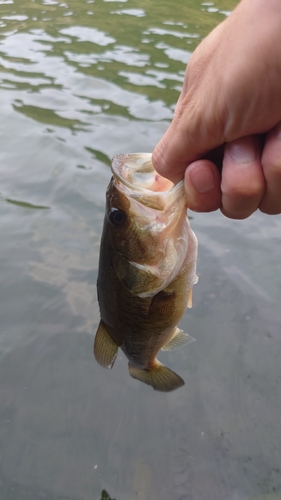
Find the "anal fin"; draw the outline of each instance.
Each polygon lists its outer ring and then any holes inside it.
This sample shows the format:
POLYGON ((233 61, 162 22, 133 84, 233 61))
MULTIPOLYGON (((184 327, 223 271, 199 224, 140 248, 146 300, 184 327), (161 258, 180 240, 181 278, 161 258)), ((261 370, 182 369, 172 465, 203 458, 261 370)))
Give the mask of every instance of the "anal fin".
POLYGON ((154 390, 165 392, 169 392, 175 390, 184 385, 184 381, 181 377, 171 370, 157 361, 157 365, 150 369, 139 369, 135 367, 129 363, 129 372, 132 377, 141 381, 148 385, 152 386, 154 390))
POLYGON ((177 348, 189 342, 195 341, 195 339, 191 336, 186 333, 182 330, 176 327, 176 331, 174 335, 167 344, 164 345, 161 349, 161 350, 165 351, 169 351, 177 348))
POLYGON ((117 355, 118 349, 117 344, 113 341, 111 337, 107 331, 105 325, 101 319, 95 338, 94 345, 94 354, 95 358, 100 365, 106 368, 111 369, 113 366, 117 355))

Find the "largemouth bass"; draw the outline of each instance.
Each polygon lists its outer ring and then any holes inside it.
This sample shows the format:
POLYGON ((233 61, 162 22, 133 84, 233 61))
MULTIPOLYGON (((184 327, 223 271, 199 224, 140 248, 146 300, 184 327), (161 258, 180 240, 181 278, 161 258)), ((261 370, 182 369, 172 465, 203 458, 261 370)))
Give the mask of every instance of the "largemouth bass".
POLYGON ((172 391, 183 385, 184 381, 181 377, 160 363, 156 357, 159 350, 170 350, 194 339, 181 330, 177 326, 187 307, 192 306, 192 288, 198 279, 196 275, 197 247, 197 239, 190 227, 187 215, 183 181, 175 185, 158 174, 153 167, 150 154, 139 153, 114 156, 112 166, 112 177, 106 193, 106 209, 101 243, 97 287, 101 318, 94 342, 94 355, 99 364, 112 369, 119 346, 129 359, 129 371, 132 376, 160 391, 172 391))

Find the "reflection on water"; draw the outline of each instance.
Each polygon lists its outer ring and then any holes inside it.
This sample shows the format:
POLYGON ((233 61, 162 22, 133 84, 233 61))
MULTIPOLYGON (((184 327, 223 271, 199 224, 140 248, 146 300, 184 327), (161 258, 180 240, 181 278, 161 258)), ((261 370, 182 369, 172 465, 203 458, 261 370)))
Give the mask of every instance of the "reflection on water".
POLYGON ((0 500, 91 500, 174 499, 281 500, 280 373, 281 340, 280 335, 280 218, 256 214, 247 221, 228 221, 218 214, 194 215, 192 223, 199 240, 199 282, 194 291, 194 307, 186 313, 181 326, 198 340, 185 349, 163 354, 163 362, 180 373, 186 381, 185 387, 170 395, 157 394, 127 376, 127 363, 122 357, 115 366, 114 377, 97 366, 92 355, 93 335, 99 320, 95 286, 100 237, 104 213, 105 192, 110 176, 109 163, 113 155, 126 152, 151 151, 170 121, 183 80, 185 65, 199 41, 233 9, 236 0, 201 1, 174 1, 128 0, 0 0, 0 201, 1 205, 0 366, 0 500))
POLYGON ((103 489, 102 494, 101 500, 116 500, 112 498, 111 498, 105 490, 104 491, 103 489))

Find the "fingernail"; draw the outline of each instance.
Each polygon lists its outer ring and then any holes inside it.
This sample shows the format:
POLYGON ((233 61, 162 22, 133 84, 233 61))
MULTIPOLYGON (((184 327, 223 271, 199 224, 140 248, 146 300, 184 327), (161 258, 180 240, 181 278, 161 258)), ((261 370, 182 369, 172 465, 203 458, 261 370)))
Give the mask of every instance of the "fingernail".
POLYGON ((214 187, 215 183, 215 179, 213 174, 211 170, 204 168, 197 166, 199 167, 193 168, 190 172, 189 177, 194 189, 199 193, 206 193, 208 192, 214 187))
POLYGON ((239 141, 228 144, 227 149, 230 155, 237 163, 244 164, 250 163, 254 161, 256 157, 256 149, 255 145, 252 140, 246 139, 240 139, 239 141))

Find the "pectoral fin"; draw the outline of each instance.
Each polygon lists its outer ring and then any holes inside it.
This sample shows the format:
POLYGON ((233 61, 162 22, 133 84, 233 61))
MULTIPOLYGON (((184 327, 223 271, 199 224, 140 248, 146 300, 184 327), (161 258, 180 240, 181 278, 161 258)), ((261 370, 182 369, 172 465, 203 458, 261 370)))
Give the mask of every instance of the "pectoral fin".
POLYGON ((182 330, 178 328, 176 328, 176 332, 175 334, 170 341, 161 348, 161 350, 166 351, 172 350, 181 346, 189 342, 195 341, 195 339, 186 333, 182 330))
POLYGON ((94 354, 97 361, 100 365, 106 368, 111 369, 113 366, 117 355, 118 349, 117 344, 113 341, 111 337, 107 331, 105 325, 101 319, 95 338, 94 345, 94 354))
POLYGON ((175 390, 185 384, 182 378, 174 372, 157 361, 157 365, 150 369, 138 369, 133 366, 129 363, 129 369, 130 375, 134 378, 139 380, 153 387, 153 389, 163 392, 169 392, 175 390))

